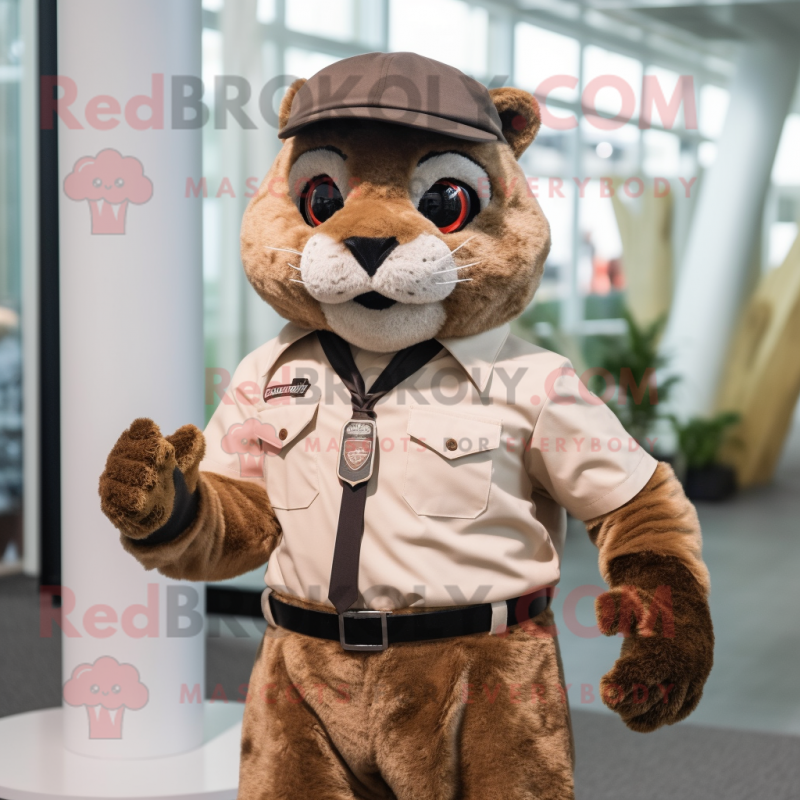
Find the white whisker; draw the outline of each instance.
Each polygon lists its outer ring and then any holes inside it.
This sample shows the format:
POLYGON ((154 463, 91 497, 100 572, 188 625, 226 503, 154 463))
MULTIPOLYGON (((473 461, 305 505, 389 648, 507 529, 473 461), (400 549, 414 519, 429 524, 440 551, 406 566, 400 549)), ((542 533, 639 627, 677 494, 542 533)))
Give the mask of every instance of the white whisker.
POLYGON ((305 285, 305 282, 301 280, 291 279, 289 280, 292 282, 298 283, 304 285, 305 285))
POLYGON ((463 242, 462 244, 455 248, 451 251, 451 255, 456 252, 467 244, 478 235, 473 235, 463 242))
POLYGON ((474 266, 480 263, 480 261, 476 261, 469 264, 461 265, 451 268, 431 273, 435 275, 437 274, 441 274, 461 269, 464 269, 468 267, 474 266))
POLYGON ((302 256, 302 252, 293 249, 276 247, 264 246, 266 250, 272 250, 277 251, 294 253, 302 256))
POLYGON ((451 255, 459 250, 467 244, 473 239, 476 238, 477 234, 470 237, 457 247, 453 249, 450 253, 445 255, 438 259, 432 263, 437 263, 445 258, 449 255, 451 255))
POLYGON ((473 280, 472 278, 467 278, 465 279, 460 279, 449 281, 440 282, 436 282, 438 286, 439 285, 443 285, 454 284, 464 282, 469 282, 473 280))
POLYGON ((301 268, 298 267, 288 262, 287 261, 288 266, 289 266, 293 269, 298 270, 296 271, 301 271, 301 268))

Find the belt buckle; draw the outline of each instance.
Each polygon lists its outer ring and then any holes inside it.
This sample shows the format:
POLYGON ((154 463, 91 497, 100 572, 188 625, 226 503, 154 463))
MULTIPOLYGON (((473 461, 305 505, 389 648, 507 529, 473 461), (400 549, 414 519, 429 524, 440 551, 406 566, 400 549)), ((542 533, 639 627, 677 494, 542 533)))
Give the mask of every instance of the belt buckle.
POLYGON ((390 612, 375 610, 349 610, 338 615, 339 621, 340 644, 344 650, 353 651, 379 652, 388 649, 388 635, 387 616, 390 612), (345 617, 353 618, 366 617, 375 618, 380 616, 381 624, 382 641, 381 644, 351 644, 346 641, 344 621, 345 617))

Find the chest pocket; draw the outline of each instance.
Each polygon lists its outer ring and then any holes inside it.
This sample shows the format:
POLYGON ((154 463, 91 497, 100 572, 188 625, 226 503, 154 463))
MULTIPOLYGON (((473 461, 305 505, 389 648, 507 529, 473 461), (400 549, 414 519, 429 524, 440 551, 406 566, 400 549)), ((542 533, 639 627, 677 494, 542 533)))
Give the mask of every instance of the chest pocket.
POLYGON ((277 509, 300 509, 309 507, 319 493, 316 453, 313 440, 314 422, 318 409, 318 403, 277 405, 259 412, 261 427, 259 435, 265 452, 264 469, 267 494, 273 507, 277 509))
POLYGON ((475 518, 484 511, 487 505, 492 479, 492 451, 499 447, 502 425, 500 421, 412 407, 409 418, 408 431, 410 438, 404 488, 404 498, 418 515, 460 518, 475 518))

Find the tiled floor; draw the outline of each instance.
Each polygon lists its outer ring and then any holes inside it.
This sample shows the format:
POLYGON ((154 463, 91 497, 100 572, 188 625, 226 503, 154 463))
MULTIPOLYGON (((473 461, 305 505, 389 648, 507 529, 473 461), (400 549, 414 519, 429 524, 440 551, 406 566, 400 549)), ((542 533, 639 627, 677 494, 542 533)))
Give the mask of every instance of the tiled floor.
MULTIPOLYGON (((700 705, 689 721, 700 724, 754 730, 800 734, 800 425, 795 426, 773 485, 741 493, 735 500, 721 504, 697 504, 704 537, 704 555, 712 577, 711 609, 716 633, 715 665, 700 705)), ((580 523, 571 523, 563 564, 561 591, 555 605, 567 681, 572 684, 569 694, 573 708, 609 713, 597 698, 598 680, 612 665, 619 648, 620 639, 584 638, 567 630, 562 602, 577 587, 588 585, 603 586, 596 567, 596 553, 580 523)), ((578 602, 578 621, 591 626, 593 599, 578 602)))

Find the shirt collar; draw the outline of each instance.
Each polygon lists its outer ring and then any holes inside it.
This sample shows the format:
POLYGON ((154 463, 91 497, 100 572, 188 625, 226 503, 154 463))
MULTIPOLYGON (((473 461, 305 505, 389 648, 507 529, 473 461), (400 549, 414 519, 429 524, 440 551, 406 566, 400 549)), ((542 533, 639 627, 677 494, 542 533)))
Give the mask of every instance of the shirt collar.
POLYGON ((267 361, 267 365, 262 373, 262 377, 268 374, 272 369, 275 363, 288 348, 295 343, 315 331, 303 328, 289 321, 282 329, 276 338, 272 341, 272 348, 267 361))
MULTIPOLYGON (((510 326, 505 324, 497 328, 472 336, 442 339, 438 340, 449 353, 462 367, 478 390, 483 392, 489 381, 496 361, 510 331, 510 326)), ((273 346, 263 375, 267 374, 284 351, 296 342, 314 331, 302 328, 290 322, 281 331, 273 342, 273 346)))
POLYGON ((500 352, 508 337, 511 328, 507 323, 497 328, 472 336, 444 339, 439 339, 440 342, 463 368, 472 382, 481 393, 485 390, 500 352))

